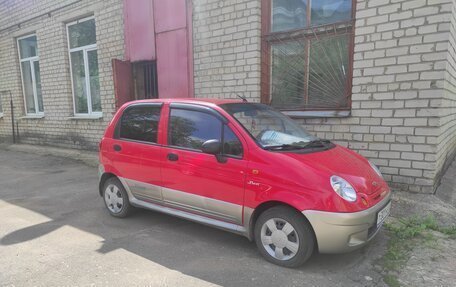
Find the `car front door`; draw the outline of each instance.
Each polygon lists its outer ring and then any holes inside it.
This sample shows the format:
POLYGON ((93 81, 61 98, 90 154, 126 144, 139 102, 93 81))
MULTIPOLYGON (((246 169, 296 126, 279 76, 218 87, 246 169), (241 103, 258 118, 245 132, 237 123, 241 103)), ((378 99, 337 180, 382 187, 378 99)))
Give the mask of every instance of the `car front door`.
POLYGON ((163 147, 162 160, 163 197, 164 203, 173 207, 226 222, 241 225, 242 220, 245 174, 247 162, 244 158, 244 150, 242 142, 224 118, 214 110, 207 107, 183 104, 175 105, 171 104, 168 118, 167 145, 163 147), (219 161, 214 155, 206 154, 201 151, 202 145, 206 140, 216 139, 222 142, 224 147, 223 161, 219 161))

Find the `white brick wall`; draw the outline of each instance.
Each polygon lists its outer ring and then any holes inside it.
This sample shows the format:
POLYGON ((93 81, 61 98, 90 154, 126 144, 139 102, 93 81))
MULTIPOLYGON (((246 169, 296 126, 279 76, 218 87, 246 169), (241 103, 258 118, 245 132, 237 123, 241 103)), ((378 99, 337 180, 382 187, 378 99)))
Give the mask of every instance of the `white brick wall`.
MULTIPOLYGON (((16 117, 24 116, 24 101, 22 91, 20 70, 16 42, 17 37, 32 33, 36 33, 38 41, 43 99, 45 116, 43 119, 19 119, 19 130, 22 143, 45 144, 77 148, 96 149, 107 123, 111 120, 114 109, 114 96, 112 80, 111 58, 122 58, 124 50, 123 35, 122 0, 94 1, 84 0, 66 8, 25 23, 7 30, 0 33, 0 90, 11 90, 14 97, 15 113, 16 117), (75 120, 69 119, 73 114, 73 103, 65 23, 83 17, 94 14, 96 25, 97 43, 99 67, 100 84, 103 118, 99 120, 75 120)), ((65 5, 75 1, 57 1, 49 0, 35 1, 32 6, 28 0, 18 1, 7 0, 0 4, 0 30, 65 5)), ((11 114, 5 94, 2 99, 5 117, 0 120, 0 141, 6 141, 11 139, 11 114)))
MULTIPOLYGON (((433 192, 446 158, 450 158, 456 146, 455 94, 456 90, 456 55, 454 49, 456 31, 452 0, 358 0, 356 9, 354 69, 351 117, 345 118, 318 118, 297 120, 306 128, 317 136, 333 140, 351 148, 366 156, 379 166, 393 187, 416 192, 433 192)), ((237 7, 245 10, 247 3, 236 1, 194 0, 195 6, 194 16, 195 46, 195 95, 201 97, 233 97, 232 91, 245 93, 255 101, 259 101, 260 85, 260 75, 251 80, 247 87, 244 81, 237 81, 235 77, 246 69, 260 69, 259 58, 261 53, 259 43, 261 35, 259 17, 249 18, 251 14, 259 15, 261 1, 248 1, 253 9, 235 13, 237 7), (237 32, 236 22, 250 23, 251 27, 247 39, 236 41, 230 35, 237 32), (256 42, 246 54, 245 50, 248 42, 256 42), (227 14, 221 10, 236 5, 227 14), (245 64, 250 58, 254 65, 245 64), (230 55, 229 59, 222 57, 226 54, 230 55), (219 29, 226 29, 223 34, 219 29)))
MULTIPOLYGON (((358 0, 356 9, 354 69, 351 117, 344 118, 314 118, 297 120, 306 128, 317 136, 329 139, 358 151, 377 164, 393 187, 418 192, 433 192, 446 165, 455 153, 456 139, 456 11, 452 0, 358 0)), ((16 114, 22 116, 24 107, 15 38, 30 32, 36 32, 40 49, 40 62, 46 118, 38 120, 21 120, 19 126, 23 142, 94 149, 114 111, 114 102, 111 65, 111 58, 123 58, 124 47, 123 34, 122 0, 96 1, 83 0, 62 10, 0 33, 0 90, 11 89, 15 97, 16 114), (96 21, 103 119, 90 121, 70 120, 73 111, 65 27, 65 22, 94 13, 96 21)), ((261 0, 193 0, 193 39, 195 96, 202 97, 235 98, 237 93, 247 97, 252 101, 260 101, 261 67, 261 0)), ((46 0, 36 1, 31 6, 27 0, 17 1, 2 1, 0 12, 0 29, 72 2, 46 0)), ((8 99, 3 94, 2 101, 5 116, 0 121, 0 141, 9 138, 11 133, 8 99)))
POLYGON ((200 97, 235 98, 237 93, 258 102, 260 97, 260 63, 261 59, 260 46, 261 22, 260 1, 240 0, 193 0, 193 31, 195 96, 200 97))

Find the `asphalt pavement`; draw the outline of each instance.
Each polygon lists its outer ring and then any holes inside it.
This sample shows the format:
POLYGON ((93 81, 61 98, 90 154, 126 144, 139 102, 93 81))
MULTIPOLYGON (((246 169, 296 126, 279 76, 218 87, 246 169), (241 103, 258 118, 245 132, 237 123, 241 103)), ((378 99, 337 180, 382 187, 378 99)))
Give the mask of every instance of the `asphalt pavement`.
POLYGON ((0 286, 158 286, 384 286, 381 276, 375 269, 376 260, 385 252, 386 236, 383 231, 367 246, 358 251, 341 255, 321 255, 317 253, 303 266, 297 269, 287 269, 267 263, 257 251, 255 244, 240 236, 152 211, 140 210, 127 219, 112 218, 108 213, 98 192, 97 168, 66 158, 20 152, 0 149, 0 286))

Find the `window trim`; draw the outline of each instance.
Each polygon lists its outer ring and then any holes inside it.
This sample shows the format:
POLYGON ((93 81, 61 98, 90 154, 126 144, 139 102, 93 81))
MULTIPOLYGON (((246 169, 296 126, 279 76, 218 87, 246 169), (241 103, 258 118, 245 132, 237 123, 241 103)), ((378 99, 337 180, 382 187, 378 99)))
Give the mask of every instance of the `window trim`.
POLYGON ((2 119, 4 115, 2 100, 2 94, 0 91, 0 119, 2 119))
MULTIPOLYGON (((83 22, 91 20, 95 20, 95 16, 91 16, 83 18, 67 23, 66 25, 67 41, 68 49, 68 53, 70 68, 70 72, 71 86, 73 101, 73 110, 74 118, 84 118, 91 117, 100 118, 104 115, 102 111, 92 111, 92 98, 90 86, 90 76, 88 62, 88 58, 87 53, 90 51, 98 51, 97 46, 97 41, 95 44, 91 44, 74 48, 70 48, 70 42, 69 27, 83 22), (87 113, 76 113, 76 105, 73 76, 71 54, 73 52, 77 52, 82 50, 83 54, 83 58, 85 77, 85 85, 87 96, 87 113)), ((95 24, 95 34, 96 32, 96 22, 95 24)), ((99 65, 98 68, 99 71, 99 65)))
MULTIPOLYGON (((202 150, 179 146, 171 145, 170 137, 171 125, 171 112, 173 109, 180 110, 186 110, 196 112, 204 113, 212 116, 218 120, 221 124, 221 140, 223 145, 224 131, 225 126, 231 129, 228 124, 230 122, 224 116, 214 109, 206 106, 194 104, 178 103, 172 103, 169 105, 168 114, 167 133, 166 137, 167 141, 165 145, 166 147, 181 150, 194 152, 198 153, 205 154, 202 150)), ((223 153, 219 154, 225 157, 241 160, 244 159, 245 153, 245 147, 243 143, 239 138, 234 131, 232 131, 242 146, 243 151, 242 156, 228 155, 223 153)))
MULTIPOLYGON (((272 10, 272 0, 266 0, 261 2, 261 69, 260 102, 267 105, 270 105, 272 85, 271 87, 272 77, 271 69, 272 57, 271 48, 273 41, 268 39, 273 35, 285 35, 289 33, 297 33, 309 30, 322 30, 315 35, 322 35, 333 36, 339 34, 335 27, 341 26, 345 29, 350 29, 348 52, 349 52, 348 59, 349 68, 347 73, 348 81, 347 92, 348 90, 348 100, 347 107, 335 108, 310 108, 288 109, 278 109, 293 118, 322 117, 346 117, 351 114, 352 104, 353 67, 355 27, 356 11, 356 0, 352 0, 351 13, 351 19, 346 21, 326 24, 316 26, 312 26, 310 17, 311 11, 311 5, 308 5, 307 14, 306 20, 308 24, 306 27, 287 31, 272 32, 272 23, 273 19, 272 10), (329 27, 333 27, 334 32, 330 34, 326 34, 329 27)), ((310 37, 304 35, 306 42, 310 43, 310 37)), ((307 0, 309 4, 313 0, 307 0)), ((307 50, 311 47, 308 45, 307 50)), ((307 80, 305 85, 308 85, 307 80)))
POLYGON ((37 62, 39 66, 39 51, 37 48, 37 55, 35 56, 25 58, 21 58, 20 45, 19 41, 27 38, 35 36, 36 38, 37 46, 38 48, 38 38, 36 33, 31 33, 17 38, 16 41, 18 52, 19 63, 21 76, 22 91, 24 102, 25 116, 44 116, 44 102, 43 105, 43 112, 39 111, 38 97, 37 92, 36 78, 35 71, 35 67, 34 63, 37 62), (29 62, 30 67, 31 71, 32 85, 33 99, 35 107, 35 113, 28 112, 27 101, 25 91, 24 78, 22 64, 24 62, 29 62))

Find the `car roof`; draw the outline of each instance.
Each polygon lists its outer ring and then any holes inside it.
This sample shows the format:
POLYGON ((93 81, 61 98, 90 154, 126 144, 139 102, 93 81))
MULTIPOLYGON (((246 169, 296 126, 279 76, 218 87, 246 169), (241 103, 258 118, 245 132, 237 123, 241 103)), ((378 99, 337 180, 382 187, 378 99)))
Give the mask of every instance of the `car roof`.
POLYGON ((215 105, 218 106, 223 104, 236 103, 240 103, 244 102, 242 100, 234 99, 227 99, 207 98, 171 98, 167 99, 154 99, 140 100, 129 102, 129 104, 140 103, 181 103, 198 104, 207 106, 211 106, 215 105))

